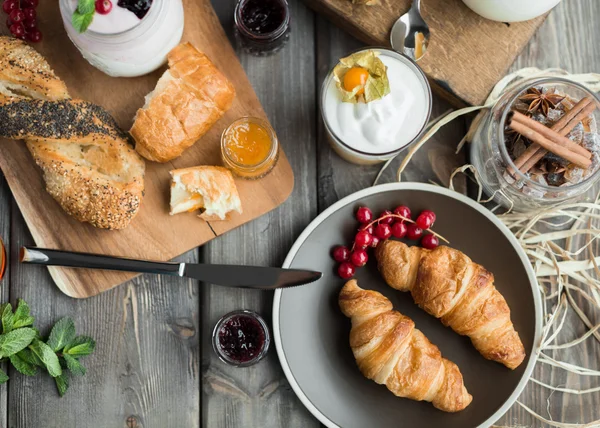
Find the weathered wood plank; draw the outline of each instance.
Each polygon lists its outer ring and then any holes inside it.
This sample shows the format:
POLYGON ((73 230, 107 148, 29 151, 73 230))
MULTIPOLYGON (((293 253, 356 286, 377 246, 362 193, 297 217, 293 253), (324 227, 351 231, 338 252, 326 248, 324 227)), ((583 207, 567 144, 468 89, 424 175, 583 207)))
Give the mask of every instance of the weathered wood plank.
MULTIPOLYGON (((301 231, 316 214, 316 180, 315 113, 316 97, 314 75, 314 15, 298 2, 291 2, 292 31, 289 43, 282 51, 271 57, 258 58, 239 52, 244 67, 276 131, 295 173, 295 189, 288 201, 274 211, 204 246, 205 261, 213 263, 255 264, 276 266, 281 265, 288 249, 301 231)), ((202 326, 203 396, 202 427, 310 427, 319 425, 295 396, 280 367, 274 344, 265 359, 258 364, 248 368, 233 368, 222 363, 213 352, 210 340, 213 326, 220 317, 230 311, 243 308, 258 311, 271 325, 272 293, 221 288, 205 284, 202 296, 202 326)), ((231 30, 234 2, 212 1, 226 29, 231 30)))
MULTIPOLYGON (((198 319, 199 299, 196 282, 144 276, 95 298, 77 301, 62 294, 52 281, 46 269, 18 263, 16 256, 21 245, 34 243, 15 204, 13 215, 13 233, 11 237, 11 300, 21 297, 28 301, 37 320, 36 324, 45 335, 51 325, 62 316, 69 315, 75 320, 79 333, 91 335, 97 342, 96 353, 82 361, 89 368, 85 378, 72 378, 72 385, 66 396, 59 399, 52 380, 47 376, 26 377, 15 374, 9 385, 8 426, 17 428, 34 426, 55 427, 82 426, 107 427, 126 426, 127 418, 134 418, 138 426, 149 427, 181 426, 190 427, 199 426, 199 330, 198 319)), ((193 252, 184 256, 183 261, 197 261, 197 254, 193 252)))
MULTIPOLYGON (((515 63, 511 70, 533 66, 540 68, 559 67, 573 73, 596 72, 600 67, 600 49, 596 44, 588 42, 600 36, 600 30, 591 17, 600 13, 600 4, 593 0, 564 1, 559 4, 515 63)), ((600 418, 600 393, 576 395, 553 392, 530 382, 518 400, 547 419, 572 423, 586 423, 600 418)), ((597 377, 580 377, 546 365, 538 364, 535 369, 533 377, 551 385, 581 389, 595 388, 599 385, 597 377)), ((579 346, 567 350, 550 352, 551 357, 599 370, 600 343, 591 337, 579 346)), ((514 405, 499 422, 499 425, 541 426, 540 422, 518 405, 514 405)), ((586 327, 572 310, 565 323, 566 326, 558 337, 557 343, 565 343, 585 333, 586 327)), ((600 322, 597 311, 588 310, 585 314, 595 322, 600 322)), ((596 254, 600 247, 595 245, 596 254)), ((575 297, 581 302, 580 296, 575 297)))

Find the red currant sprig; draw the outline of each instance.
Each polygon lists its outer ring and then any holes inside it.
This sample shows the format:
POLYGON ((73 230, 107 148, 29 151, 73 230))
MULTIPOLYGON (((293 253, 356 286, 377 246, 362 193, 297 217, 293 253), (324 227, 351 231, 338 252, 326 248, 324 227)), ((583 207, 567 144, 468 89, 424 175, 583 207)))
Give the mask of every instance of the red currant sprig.
POLYGON ((398 206, 393 211, 385 210, 377 219, 373 219, 373 212, 367 207, 359 207, 355 214, 356 218, 361 225, 355 237, 352 247, 338 246, 333 249, 332 256, 334 260, 340 263, 338 267, 338 275, 344 279, 348 279, 355 275, 356 269, 365 265, 368 261, 368 248, 376 248, 379 243, 392 237, 400 239, 405 237, 411 240, 419 240, 422 247, 430 250, 439 246, 440 239, 447 243, 446 239, 431 230, 436 218, 435 212, 428 210, 422 211, 414 222, 411 218, 411 210, 405 206, 398 206))
POLYGON ((40 0, 4 0, 2 4, 2 9, 8 16, 6 23, 7 26, 14 37, 36 43, 42 41, 42 35, 37 26, 37 16, 36 9, 40 0))

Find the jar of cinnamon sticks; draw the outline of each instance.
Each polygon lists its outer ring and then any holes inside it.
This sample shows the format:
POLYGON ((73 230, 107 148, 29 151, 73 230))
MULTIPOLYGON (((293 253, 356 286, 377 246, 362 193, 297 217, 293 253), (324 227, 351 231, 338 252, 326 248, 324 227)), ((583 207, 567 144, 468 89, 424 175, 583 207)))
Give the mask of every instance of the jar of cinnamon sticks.
POLYGON ((524 80, 518 86, 507 92, 480 122, 471 142, 471 163, 477 168, 482 186, 487 194, 504 207, 523 212, 546 208, 564 202, 583 198, 592 185, 600 180, 600 101, 595 94, 579 84, 557 77, 524 80))

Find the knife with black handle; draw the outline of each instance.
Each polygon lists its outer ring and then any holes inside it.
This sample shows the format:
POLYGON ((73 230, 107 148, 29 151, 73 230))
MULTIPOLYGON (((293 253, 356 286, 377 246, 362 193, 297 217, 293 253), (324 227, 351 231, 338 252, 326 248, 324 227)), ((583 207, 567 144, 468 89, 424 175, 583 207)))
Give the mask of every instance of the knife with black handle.
POLYGON ((269 290, 298 286, 316 281, 322 277, 322 273, 306 270, 251 266, 220 265, 167 262, 156 262, 85 253, 81 253, 28 247, 22 247, 19 260, 23 263, 76 268, 110 270, 167 275, 192 278, 200 281, 223 286, 269 290))

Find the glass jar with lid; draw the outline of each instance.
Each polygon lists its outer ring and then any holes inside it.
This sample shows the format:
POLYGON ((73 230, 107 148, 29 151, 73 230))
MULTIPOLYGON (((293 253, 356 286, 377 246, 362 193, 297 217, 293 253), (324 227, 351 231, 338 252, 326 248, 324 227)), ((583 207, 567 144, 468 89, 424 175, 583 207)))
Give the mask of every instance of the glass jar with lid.
MULTIPOLYGON (((600 178, 600 136, 598 132, 598 125, 600 118, 600 101, 596 95, 584 86, 559 77, 526 79, 504 94, 496 104, 486 113, 475 131, 470 147, 471 162, 476 168, 485 193, 506 208, 521 212, 526 212, 553 207, 561 203, 579 200, 585 197, 586 193, 600 178), (520 150, 511 147, 507 125, 510 112, 525 102, 535 101, 536 90, 543 96, 550 94, 557 94, 556 100, 561 100, 557 106, 550 105, 546 116, 540 111, 530 113, 533 119, 541 122, 550 127, 573 108, 576 103, 587 97, 597 106, 587 117, 565 136, 591 152, 591 166, 586 169, 577 168, 549 152, 532 169, 525 171, 516 167, 515 158, 530 142, 526 142, 520 150), (547 164, 564 165, 553 172, 552 181, 548 175, 547 164), (524 97, 528 92, 534 96, 524 97)), ((519 137, 517 133, 512 133, 512 137, 519 137)), ((526 110, 527 106, 521 108, 526 110)))
POLYGON ((139 1, 133 2, 125 0, 121 1, 113 0, 113 7, 107 15, 95 13, 92 22, 86 31, 80 34, 72 25, 72 17, 77 7, 78 0, 60 0, 60 11, 67 34, 71 40, 90 64, 109 75, 117 77, 131 77, 147 74, 157 69, 165 63, 167 55, 181 40, 184 26, 184 14, 182 0, 144 0, 147 10, 138 11, 139 1))

